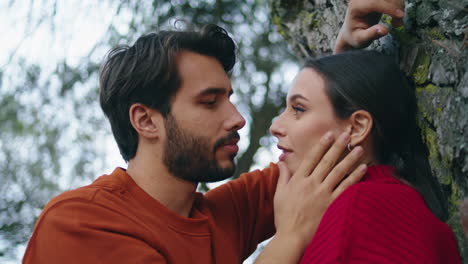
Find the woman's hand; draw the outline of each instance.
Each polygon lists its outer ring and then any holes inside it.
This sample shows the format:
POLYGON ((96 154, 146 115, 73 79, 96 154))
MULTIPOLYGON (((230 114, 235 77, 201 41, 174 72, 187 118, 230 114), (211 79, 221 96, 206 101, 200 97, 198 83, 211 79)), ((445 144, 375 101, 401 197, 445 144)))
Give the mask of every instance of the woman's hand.
POLYGON ((392 17, 392 26, 399 26, 403 24, 402 20, 404 16, 404 8, 405 4, 403 0, 350 0, 348 6, 344 23, 338 35, 334 50, 335 54, 347 51, 347 50, 364 48, 368 46, 372 41, 388 34, 388 30, 386 26, 378 24, 383 13, 392 17))
POLYGON ((283 163, 279 162, 280 174, 274 199, 276 234, 257 259, 255 263, 297 263, 307 245, 312 238, 324 213, 333 200, 343 192, 346 188, 360 180, 364 175, 367 168, 365 164, 358 165, 363 151, 361 147, 356 147, 337 164, 339 160, 343 157, 343 153, 349 141, 349 133, 344 133, 335 141, 332 134, 327 133, 316 146, 312 146, 296 172, 292 175, 283 163))
POLYGON ((337 164, 349 142, 349 133, 343 133, 330 148, 330 145, 334 142, 330 134, 322 138, 318 147, 312 148, 300 165, 296 172, 292 176, 285 164, 279 162, 280 174, 274 199, 275 223, 277 231, 277 235, 287 234, 288 236, 295 235, 301 240, 305 241, 304 246, 312 239, 323 215, 333 200, 341 194, 347 187, 359 181, 366 171, 366 164, 356 166, 363 153, 362 147, 356 146, 352 152, 337 164))

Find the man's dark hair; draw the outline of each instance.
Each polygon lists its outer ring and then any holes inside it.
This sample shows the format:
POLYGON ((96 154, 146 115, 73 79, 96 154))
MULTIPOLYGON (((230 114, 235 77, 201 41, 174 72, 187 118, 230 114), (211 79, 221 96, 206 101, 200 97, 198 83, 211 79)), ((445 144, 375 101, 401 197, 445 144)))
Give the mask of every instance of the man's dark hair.
POLYGON ((126 46, 114 48, 109 52, 100 72, 100 104, 111 125, 112 131, 122 156, 125 161, 132 159, 136 153, 138 142, 138 136, 129 119, 129 110, 132 104, 141 103, 159 111, 165 117, 170 113, 171 99, 180 86, 180 79, 175 61, 178 53, 183 50, 190 51, 216 58, 229 75, 235 63, 236 57, 236 45, 223 28, 215 25, 206 25, 199 31, 161 31, 145 35, 139 38, 133 46, 126 46))
POLYGON ((394 166, 398 171, 399 176, 412 184, 424 197, 429 206, 438 217, 444 220, 447 215, 446 202, 439 185, 433 176, 427 159, 428 153, 426 146, 422 142, 420 129, 417 125, 417 103, 413 85, 399 68, 394 57, 387 56, 374 51, 361 50, 315 59, 308 59, 304 67, 314 69, 322 76, 326 84, 326 93, 331 102, 337 117, 341 119, 346 119, 354 112, 361 109, 369 112, 373 119, 373 126, 372 131, 374 150, 377 159, 380 163, 394 166))

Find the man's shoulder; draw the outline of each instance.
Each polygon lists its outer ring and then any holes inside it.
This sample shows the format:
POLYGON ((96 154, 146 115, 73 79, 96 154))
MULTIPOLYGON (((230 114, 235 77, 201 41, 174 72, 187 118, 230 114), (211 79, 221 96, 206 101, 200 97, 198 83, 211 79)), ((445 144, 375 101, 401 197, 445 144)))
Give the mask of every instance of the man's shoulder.
POLYGON ((279 169, 277 164, 272 162, 271 162, 268 167, 261 169, 256 169, 249 172, 242 173, 239 178, 246 177, 259 176, 274 177, 278 177, 279 175, 279 169))
POLYGON ((122 189, 122 185, 117 178, 114 171, 112 174, 100 176, 90 184, 72 190, 66 191, 56 196, 49 201, 43 209, 41 216, 45 215, 52 210, 63 210, 69 207, 69 205, 74 205, 72 210, 83 209, 89 206, 98 206, 106 203, 106 200, 115 200, 120 189, 122 189))
POLYGON ((61 205, 65 203, 73 202, 82 203, 88 203, 93 202, 96 195, 102 187, 98 186, 94 186, 92 184, 64 192, 52 198, 46 205, 43 210, 44 212, 52 209, 61 205))
MULTIPOLYGON (((152 258, 158 257, 157 252, 141 241, 152 241, 160 221, 148 221, 150 216, 157 215, 150 220, 156 220, 158 213, 145 211, 144 207, 138 206, 142 203, 130 192, 125 178, 119 178, 123 175, 121 170, 120 175, 103 175, 90 184, 61 194, 51 199, 42 212, 37 221, 25 254, 25 263, 36 263, 38 258, 56 259, 52 263, 62 263, 67 257, 72 256, 84 263, 93 263, 102 258, 100 249, 113 249, 117 248, 131 252, 139 252, 144 251, 146 255, 152 258)), ((117 262, 128 262, 123 255, 117 262)), ((105 257, 111 258, 115 257, 115 252, 111 250, 111 254, 105 257)), ((158 242, 161 238, 154 238, 158 242)), ((103 261, 107 263, 112 261, 103 261)))
POLYGON ((209 191, 205 194, 204 198, 211 203, 219 204, 223 204, 227 201, 237 200, 241 200, 241 203, 245 203, 244 199, 251 200, 249 196, 255 197, 254 196, 271 194, 271 197, 273 197, 279 175, 279 171, 278 166, 274 163, 270 163, 269 167, 262 169, 257 169, 247 173, 243 173, 237 178, 219 186, 209 191))

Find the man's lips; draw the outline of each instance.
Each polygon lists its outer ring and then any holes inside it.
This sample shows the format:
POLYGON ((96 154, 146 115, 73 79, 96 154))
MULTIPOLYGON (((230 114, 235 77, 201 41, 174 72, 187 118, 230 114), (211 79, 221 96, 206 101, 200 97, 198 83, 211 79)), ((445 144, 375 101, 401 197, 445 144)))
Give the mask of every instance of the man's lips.
POLYGON ((224 142, 223 143, 221 146, 222 149, 227 151, 230 152, 237 153, 239 149, 239 146, 238 148, 237 144, 239 140, 238 138, 234 138, 224 142))
POLYGON ((223 145, 237 145, 238 141, 239 143, 239 138, 232 138, 234 139, 226 140, 227 141, 223 142, 223 145))
POLYGON ((214 145, 214 150, 215 152, 220 149, 222 150, 233 154, 236 155, 239 149, 237 145, 240 139, 240 137, 237 131, 233 131, 228 135, 216 141, 214 145))
POLYGON ((240 148, 236 145, 225 145, 221 148, 224 150, 229 151, 227 152, 237 153, 239 149, 240 148))

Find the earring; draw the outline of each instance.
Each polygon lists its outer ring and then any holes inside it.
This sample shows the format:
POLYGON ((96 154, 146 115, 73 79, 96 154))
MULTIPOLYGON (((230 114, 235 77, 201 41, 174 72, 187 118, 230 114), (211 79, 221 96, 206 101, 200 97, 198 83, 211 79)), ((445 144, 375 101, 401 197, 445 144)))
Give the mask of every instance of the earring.
POLYGON ((348 151, 351 152, 353 147, 353 145, 352 147, 350 143, 348 143, 347 146, 348 151))

